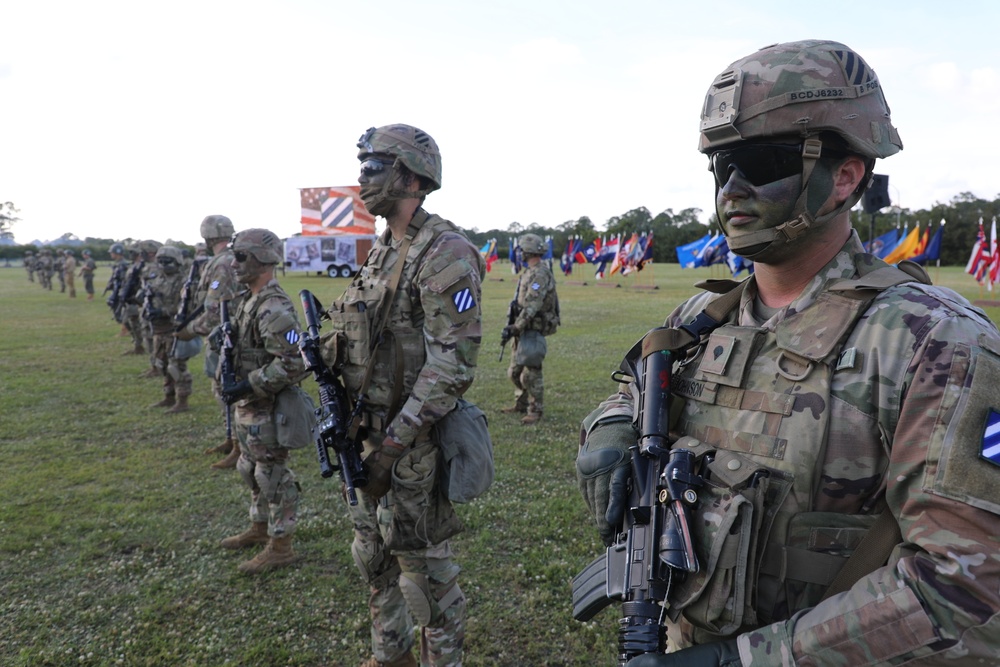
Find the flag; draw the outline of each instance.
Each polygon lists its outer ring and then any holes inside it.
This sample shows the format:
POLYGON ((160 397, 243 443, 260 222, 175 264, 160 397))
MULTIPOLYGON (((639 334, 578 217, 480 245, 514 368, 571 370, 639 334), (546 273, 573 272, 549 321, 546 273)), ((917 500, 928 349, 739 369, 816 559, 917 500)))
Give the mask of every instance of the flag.
POLYGON ((560 265, 565 275, 571 275, 573 264, 576 263, 576 256, 580 251, 581 245, 581 241, 579 237, 569 237, 566 249, 562 257, 560 265))
POLYGON ((605 270, 608 264, 614 261, 617 256, 620 245, 620 238, 616 236, 608 242, 604 243, 599 254, 593 261, 599 265, 595 273, 596 279, 601 279, 605 277, 605 270))
POLYGON ((929 242, 929 234, 930 224, 928 224, 923 233, 920 240, 915 249, 911 255, 908 259, 912 259, 912 257, 923 254, 929 242))
POLYGON ((893 228, 892 230, 876 238, 871 242, 865 245, 866 250, 870 253, 880 258, 884 258, 896 245, 899 239, 899 229, 893 228))
POLYGON ((923 252, 920 254, 910 258, 913 261, 922 265, 929 261, 938 261, 940 258, 941 247, 944 224, 944 219, 939 226, 934 235, 927 244, 923 252))
POLYGON ((917 224, 896 246, 883 260, 889 264, 895 264, 911 256, 919 241, 919 224, 917 224))
POLYGON ((375 217, 366 210, 360 196, 360 186, 339 187, 300 188, 301 218, 302 234, 307 236, 349 234, 358 234, 375 235, 375 217))
POLYGON ((595 240, 586 246, 582 251, 578 251, 575 257, 576 263, 593 263, 601 251, 602 243, 600 238, 595 238, 595 240))
MULTIPOLYGON (((720 258, 718 250, 725 241, 725 236, 717 232, 710 240, 696 255, 695 263, 695 267, 703 267, 724 261, 724 252, 720 258)), ((728 251, 728 244, 726 244, 726 251, 728 251)))
POLYGON ((980 217, 977 239, 974 245, 968 262, 966 268, 966 272, 975 277, 977 281, 982 282, 983 277, 992 259, 992 255, 986 240, 981 218, 980 217))
POLYGON ((634 232, 630 238, 619 245, 619 249, 612 261, 609 271, 610 276, 620 271, 625 275, 624 269, 627 267, 628 257, 632 250, 633 245, 638 243, 638 234, 634 232))
POLYGON ((697 259, 698 255, 701 251, 713 238, 711 234, 707 234, 703 237, 690 243, 675 248, 678 260, 682 268, 695 268, 697 265, 697 259))
POLYGON ((994 216, 992 222, 991 231, 990 254, 990 267, 988 273, 989 287, 992 288, 992 284, 998 281, 1000 277, 1000 250, 998 247, 996 217, 994 216))
POLYGON ((496 239, 491 239, 480 249, 480 253, 483 257, 486 265, 486 271, 490 272, 492 268, 492 264, 499 258, 496 249, 496 239))
POLYGON ((651 230, 643 241, 643 254, 638 265, 638 269, 641 270, 645 264, 652 261, 653 257, 653 233, 651 230))

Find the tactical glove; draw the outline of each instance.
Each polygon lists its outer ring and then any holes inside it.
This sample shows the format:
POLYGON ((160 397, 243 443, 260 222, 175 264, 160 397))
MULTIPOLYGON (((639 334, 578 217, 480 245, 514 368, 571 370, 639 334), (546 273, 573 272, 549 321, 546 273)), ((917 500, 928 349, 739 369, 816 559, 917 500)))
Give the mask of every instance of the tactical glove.
POLYGON ((741 667, 742 663, 738 651, 736 638, 722 641, 699 645, 668 654, 645 654, 632 659, 627 663, 625 667, 741 667))
POLYGON ((197 334, 190 329, 190 326, 186 326, 173 334, 178 340, 183 341, 188 341, 192 340, 197 337, 197 334))
POLYGON ((368 476, 368 483, 363 487, 363 491, 373 500, 378 500, 387 494, 391 486, 392 469, 395 462, 405 451, 404 447, 387 436, 381 447, 363 460, 362 464, 368 476))
POLYGON ((222 397, 227 405, 231 405, 246 396, 254 392, 248 380, 242 380, 233 384, 224 385, 221 389, 222 397))
POLYGON ((612 417, 591 426, 593 414, 584 421, 583 441, 576 463, 578 480, 581 491, 598 526, 600 536, 605 545, 611 544, 622 521, 628 498, 628 484, 631 472, 631 457, 629 448, 637 442, 637 434, 630 419, 622 416, 612 417))

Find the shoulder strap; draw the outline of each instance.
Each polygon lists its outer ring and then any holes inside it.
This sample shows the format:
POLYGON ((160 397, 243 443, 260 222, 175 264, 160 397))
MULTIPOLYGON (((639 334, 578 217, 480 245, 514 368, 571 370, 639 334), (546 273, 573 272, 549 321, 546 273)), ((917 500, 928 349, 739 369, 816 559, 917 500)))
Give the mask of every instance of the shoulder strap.
POLYGON ((869 529, 859 544, 830 584, 822 600, 850 589, 860 579, 885 564, 894 549, 902 540, 900 528, 890 511, 886 508, 869 529))
POLYGON ((711 301, 692 321, 675 328, 662 327, 649 331, 641 342, 641 359, 661 350, 669 350, 673 351, 685 349, 700 340, 701 336, 719 327, 731 311, 738 306, 748 279, 741 282, 727 284, 728 290, 719 297, 711 301))

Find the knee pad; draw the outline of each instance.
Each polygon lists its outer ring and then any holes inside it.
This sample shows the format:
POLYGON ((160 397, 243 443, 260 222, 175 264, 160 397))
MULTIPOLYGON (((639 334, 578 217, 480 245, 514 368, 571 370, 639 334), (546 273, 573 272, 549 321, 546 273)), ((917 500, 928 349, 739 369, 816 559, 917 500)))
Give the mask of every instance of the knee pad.
MULTIPOLYGON (((257 486, 254 474, 255 464, 249 460, 246 456, 241 455, 237 461, 236 467, 238 472, 250 489, 256 489, 257 486)), ((237 442, 234 446, 239 447, 237 442)))
POLYGON ((408 572, 401 572, 399 580, 399 587, 406 603, 415 620, 420 626, 431 627, 441 619, 445 611, 457 601, 463 598, 462 592, 456 580, 444 593, 440 599, 436 599, 426 575, 408 572))

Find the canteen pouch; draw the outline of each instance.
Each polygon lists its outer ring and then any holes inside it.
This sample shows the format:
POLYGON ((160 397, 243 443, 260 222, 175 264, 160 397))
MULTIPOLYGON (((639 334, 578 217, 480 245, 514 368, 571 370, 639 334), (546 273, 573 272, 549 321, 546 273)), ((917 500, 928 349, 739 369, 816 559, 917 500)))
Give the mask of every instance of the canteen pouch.
POLYGON ((296 385, 284 389, 276 395, 274 406, 274 419, 277 441, 280 447, 291 449, 300 448, 313 443, 315 438, 314 429, 316 420, 314 403, 311 397, 300 387, 296 385))
POLYGON ((404 551, 422 549, 440 543, 458 533, 464 528, 451 503, 442 491, 439 472, 442 460, 441 451, 432 441, 426 441, 405 452, 394 464, 392 472, 392 519, 386 535, 386 547, 392 551, 404 551))
POLYGON ((202 349, 202 341, 201 337, 197 336, 192 339, 187 341, 176 339, 176 343, 173 347, 171 357, 180 360, 186 360, 192 358, 200 353, 202 349))
POLYGON ((435 424, 432 430, 432 439, 439 444, 445 464, 443 471, 442 486, 445 494, 451 502, 468 503, 487 491, 493 482, 495 473, 492 441, 488 429, 487 418, 481 409, 473 403, 459 397, 456 407, 435 424))

